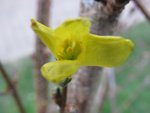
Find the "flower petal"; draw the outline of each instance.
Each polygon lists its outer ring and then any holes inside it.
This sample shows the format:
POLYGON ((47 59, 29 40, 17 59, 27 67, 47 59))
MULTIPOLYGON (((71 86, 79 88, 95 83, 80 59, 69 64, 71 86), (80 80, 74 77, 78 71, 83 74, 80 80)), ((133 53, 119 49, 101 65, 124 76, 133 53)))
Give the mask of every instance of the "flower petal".
POLYGON ((99 36, 90 34, 85 38, 84 42, 85 46, 85 50, 84 50, 83 54, 79 60, 81 61, 83 65, 93 66, 97 66, 112 67, 117 66, 124 62, 127 58, 131 52, 133 48, 134 45, 133 44, 130 40, 122 38, 123 37, 113 36, 99 36))
POLYGON ((58 84, 60 83, 65 79, 69 77, 71 77, 71 76, 75 71, 76 73, 76 71, 80 66, 78 62, 73 60, 74 61, 68 60, 63 60, 61 61, 51 62, 46 64, 43 66, 42 66, 41 70, 42 74, 47 80, 52 82, 54 83, 58 83, 58 84))
POLYGON ((39 37, 44 44, 53 52, 56 44, 59 39, 56 39, 58 38, 54 36, 53 31, 52 29, 38 22, 33 19, 31 19, 31 27, 33 30, 39 37))
POLYGON ((71 19, 67 20, 61 24, 61 25, 56 28, 54 32, 55 32, 55 34, 60 36, 65 39, 68 38, 78 39, 83 37, 83 36, 89 32, 89 29, 91 24, 89 20, 85 18, 80 18, 76 19, 71 19))

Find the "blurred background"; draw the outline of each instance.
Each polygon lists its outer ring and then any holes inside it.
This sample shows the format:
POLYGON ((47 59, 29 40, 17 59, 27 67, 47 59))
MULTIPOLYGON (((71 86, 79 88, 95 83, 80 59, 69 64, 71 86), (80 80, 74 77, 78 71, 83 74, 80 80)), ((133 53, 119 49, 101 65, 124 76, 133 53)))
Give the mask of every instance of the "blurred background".
MULTIPOLYGON (((14 1, 6 0, 0 0, 0 60, 12 81, 14 81, 14 85, 16 86, 24 107, 27 113, 35 113, 35 97, 34 80, 33 82, 34 77, 32 73, 32 55, 35 50, 35 36, 30 27, 30 18, 36 18, 37 0, 12 0, 14 1)), ((150 55, 150 22, 132 0, 125 8, 123 12, 119 18, 119 24, 117 32, 119 35, 130 38, 135 44, 134 52, 129 58, 126 63, 120 66, 115 69, 115 73, 116 81, 115 79, 116 89, 116 108, 118 113, 149 113, 150 111, 150 55)), ((67 18, 73 18, 78 17, 80 10, 80 0, 53 0, 51 3, 50 17, 50 21, 49 23, 52 28, 54 28, 67 18)), ((7 86, 7 85, 1 75, 0 78, 0 113, 19 113, 19 112, 7 86)), ((110 108, 111 104, 108 98, 106 98, 102 107, 102 113, 112 113, 110 108)), ((150 0, 141 0, 141 1, 150 16, 150 0)), ((51 90, 53 87, 51 84, 51 90)))

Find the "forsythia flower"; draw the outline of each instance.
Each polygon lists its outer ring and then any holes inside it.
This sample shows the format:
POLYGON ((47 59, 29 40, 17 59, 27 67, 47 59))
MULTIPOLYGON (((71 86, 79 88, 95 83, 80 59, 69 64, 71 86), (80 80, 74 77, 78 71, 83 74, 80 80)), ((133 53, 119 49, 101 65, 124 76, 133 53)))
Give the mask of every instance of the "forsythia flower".
POLYGON ((64 22, 54 30, 38 22, 33 19, 31 19, 31 26, 33 30, 39 37, 44 44, 50 49, 52 53, 55 57, 57 61, 48 63, 43 65, 41 69, 42 75, 49 81, 56 83, 60 83, 66 79, 71 77, 72 74, 75 73, 80 66, 95 66, 112 67, 117 66, 123 63, 127 58, 131 52, 133 48, 133 44, 130 40, 122 38, 123 37, 113 36, 100 36, 92 34, 89 33, 89 29, 91 24, 89 20, 84 18, 77 18, 79 19, 74 19, 68 20, 64 22))

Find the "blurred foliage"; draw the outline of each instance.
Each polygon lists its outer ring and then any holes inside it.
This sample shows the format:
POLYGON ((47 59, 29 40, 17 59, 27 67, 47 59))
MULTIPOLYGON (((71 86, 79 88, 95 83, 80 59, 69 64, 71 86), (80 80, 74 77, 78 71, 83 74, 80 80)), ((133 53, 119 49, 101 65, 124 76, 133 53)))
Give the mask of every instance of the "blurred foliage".
MULTIPOLYGON (((143 22, 130 28, 124 33, 123 34, 124 37, 127 37, 131 39, 135 43, 135 47, 133 53, 125 64, 121 66, 116 69, 116 75, 117 89, 117 93, 116 98, 117 96, 117 101, 116 101, 118 113, 147 113, 149 112, 150 98, 150 24, 148 23, 143 22)), ((109 106, 109 100, 106 100, 103 109, 103 111, 106 111, 102 113, 108 113, 108 112, 110 108, 105 107, 108 106, 109 106)))
MULTIPOLYGON (((10 77, 13 81, 15 78, 17 81, 15 85, 16 85, 17 89, 22 100, 24 106, 27 112, 28 113, 35 113, 35 95, 33 87, 33 83, 32 66, 32 62, 30 58, 24 58, 16 62, 10 63, 5 64, 5 68, 10 76, 10 77)), ((0 96, 0 113, 19 113, 15 103, 11 95, 9 94, 12 92, 9 92, 5 95, 0 96)), ((5 83, 4 82, 3 78, 0 75, 0 92, 3 92, 6 88, 7 87, 5 83)))
MULTIPOLYGON (((117 77, 116 75, 117 87, 117 107, 118 113, 149 113, 150 97, 149 99, 150 93, 150 68, 149 70, 150 64, 150 25, 147 23, 141 23, 135 26, 134 26, 127 30, 123 35, 130 38, 135 42, 135 46, 133 54, 131 56, 125 64, 117 68, 116 71, 117 77)), ((32 66, 32 62, 30 58, 25 58, 10 64, 5 64, 7 71, 11 76, 12 80, 14 75, 18 76, 17 77, 17 83, 16 85, 23 102, 23 104, 27 112, 28 113, 35 113, 35 95, 33 87, 33 83, 32 66)), ((0 96, 0 113, 18 113, 18 110, 14 102, 12 97, 8 94, 0 96)), ((102 109, 103 113, 110 113, 111 111, 109 102, 108 98, 104 103, 104 105, 102 109)), ((0 77, 0 92, 4 91, 6 86, 1 76, 0 77)))

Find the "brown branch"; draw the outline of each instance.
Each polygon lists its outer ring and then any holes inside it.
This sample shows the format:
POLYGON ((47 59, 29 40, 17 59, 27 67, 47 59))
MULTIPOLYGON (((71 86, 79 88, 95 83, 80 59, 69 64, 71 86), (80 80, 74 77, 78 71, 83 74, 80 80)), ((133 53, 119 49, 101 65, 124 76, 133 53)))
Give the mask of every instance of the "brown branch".
POLYGON ((111 109, 111 113, 118 113, 118 111, 116 103, 116 84, 115 77, 114 68, 105 68, 106 72, 107 80, 108 78, 108 95, 111 109))
POLYGON ((89 113, 97 113, 101 112, 101 109, 103 105, 104 101, 107 96, 108 88, 109 87, 108 84, 109 86, 108 80, 109 82, 108 78, 107 73, 106 71, 103 71, 103 74, 101 76, 101 81, 99 82, 101 82, 95 95, 94 100, 92 104, 91 112, 89 113))
POLYGON ((0 71, 2 75, 2 76, 4 79, 6 83, 11 91, 12 97, 13 97, 20 112, 21 113, 25 113, 25 110, 22 103, 17 91, 9 77, 4 68, 2 64, 1 63, 0 61, 0 71))
MULTIPOLYGON (((130 0, 106 0, 102 2, 100 1, 102 0, 98 0, 92 4, 91 5, 91 6, 85 4, 85 2, 82 2, 81 5, 81 11, 80 15, 85 17, 89 17, 91 20, 92 24, 91 29, 91 33, 93 33, 99 35, 112 35, 114 32, 117 25, 118 20, 118 17, 124 8, 125 6, 129 1, 130 0)), ((90 108, 91 103, 93 100, 93 95, 94 95, 98 85, 100 79, 98 75, 102 73, 101 72, 102 68, 96 67, 83 67, 75 74, 70 86, 69 85, 68 103, 69 105, 77 107, 74 109, 78 110, 78 113, 88 113, 90 108)))
POLYGON ((68 93, 68 100, 67 102, 70 107, 70 109, 68 106, 68 111, 72 111, 70 110, 74 109, 74 111, 78 111, 74 113, 89 113, 86 110, 90 108, 89 105, 92 101, 92 97, 95 92, 96 89, 97 91, 97 87, 99 83, 98 81, 100 80, 99 71, 100 68, 98 67, 83 67, 78 71, 79 72, 75 74, 74 77, 71 82, 69 86, 68 93))
POLYGON ((150 13, 148 11, 141 2, 140 0, 133 0, 136 5, 141 11, 149 22, 150 22, 150 13))
POLYGON ((61 88, 57 88, 55 93, 53 94, 53 98, 56 104, 58 105, 60 109, 60 113, 66 113, 66 108, 67 94, 67 86, 61 88))
POLYGON ((60 113, 65 113, 66 102, 67 98, 67 86, 65 87, 63 87, 62 92, 62 101, 60 109, 60 113))
MULTIPOLYGON (((45 51, 45 47, 39 39, 39 38, 36 37, 36 45, 35 50, 36 48, 35 53, 33 58, 34 68, 35 81, 36 97, 36 105, 37 113, 46 113, 48 104, 48 84, 46 80, 42 77, 40 70, 42 65, 48 61, 48 56, 46 52, 45 51)), ((48 25, 49 21, 49 16, 50 0, 38 0, 38 1, 37 18, 39 22, 44 23, 42 24, 48 25)))

